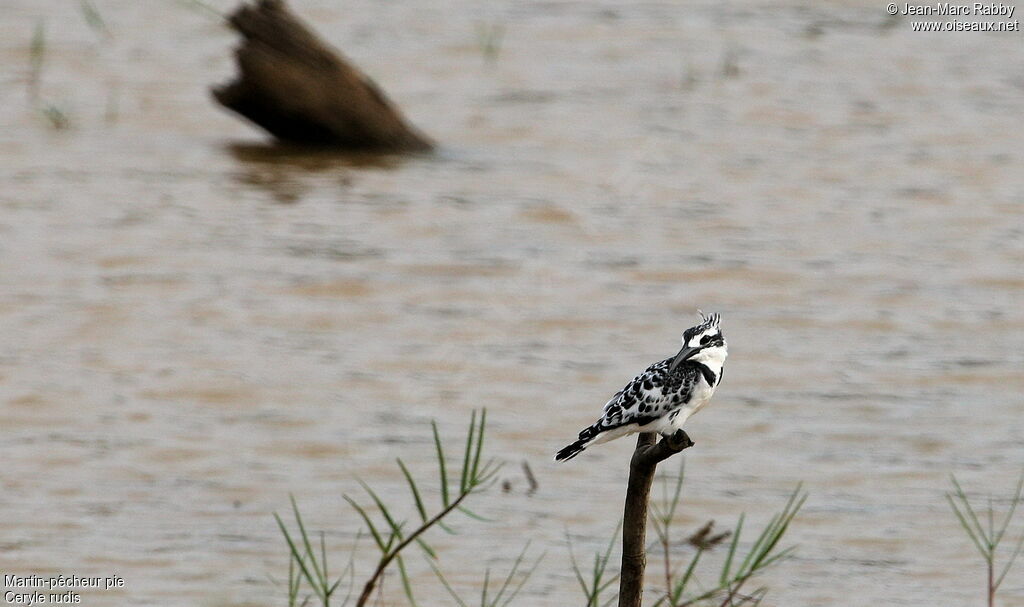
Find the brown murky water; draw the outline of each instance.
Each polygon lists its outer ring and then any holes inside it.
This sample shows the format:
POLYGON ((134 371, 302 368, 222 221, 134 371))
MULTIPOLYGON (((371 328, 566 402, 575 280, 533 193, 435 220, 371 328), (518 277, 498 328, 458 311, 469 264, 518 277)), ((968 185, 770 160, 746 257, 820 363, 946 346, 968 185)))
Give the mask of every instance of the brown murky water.
MULTIPOLYGON (((295 494, 313 528, 324 529, 340 563, 358 523, 341 499, 359 473, 390 497, 405 499, 394 456, 427 462, 430 418, 455 435, 475 406, 490 408, 490 446, 513 490, 480 496, 475 510, 499 522, 460 521, 456 538, 439 537, 444 565, 464 588, 472 588, 487 567, 506 568, 526 537, 549 556, 518 605, 580 605, 563 537, 568 528, 581 554, 601 546, 619 515, 630 443, 620 440, 558 467, 549 459, 632 373, 673 350, 697 307, 722 313, 732 355, 716 402, 692 421, 686 496, 679 523, 690 528, 711 517, 729 526, 742 511, 760 525, 801 479, 811 496, 790 537, 799 555, 766 576, 770 605, 981 605, 982 570, 942 497, 952 471, 971 489, 1007 494, 1024 461, 1023 143, 1024 77, 1020 34, 912 33, 905 19, 887 20, 881 4, 503 2, 382 3, 303 0, 299 11, 378 79, 417 123, 444 142, 436 156, 348 159, 275 150, 251 129, 214 108, 204 87, 229 76, 231 36, 209 13, 170 1, 93 0, 112 36, 90 28, 76 3, 3 0, 0 14, 0 336, 0 570, 9 573, 121 575, 124 590, 83 593, 83 605, 283 605, 285 592, 266 579, 286 572, 284 546, 271 517, 295 494), (56 107, 71 123, 61 131, 27 101, 31 32, 42 18, 47 37, 38 104, 56 107), (479 28, 505 27, 500 53, 487 63, 478 40, 479 28), (541 488, 528 497, 520 461, 529 461, 541 488)), ((412 561, 425 605, 450 602, 417 557, 412 561)), ((1024 573, 1007 577, 1003 605, 1024 605, 1024 573)))

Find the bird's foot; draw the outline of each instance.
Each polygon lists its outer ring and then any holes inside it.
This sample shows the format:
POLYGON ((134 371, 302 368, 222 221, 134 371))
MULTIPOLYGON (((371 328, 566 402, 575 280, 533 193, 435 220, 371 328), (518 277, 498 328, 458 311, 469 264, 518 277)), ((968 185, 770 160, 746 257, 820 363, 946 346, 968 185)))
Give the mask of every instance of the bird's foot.
POLYGON ((646 466, 655 466, 660 462, 694 445, 694 443, 684 431, 679 430, 672 434, 663 435, 661 440, 655 443, 645 442, 651 440, 650 435, 642 435, 638 440, 638 445, 631 460, 631 468, 646 466))
POLYGON ((670 435, 665 436, 665 440, 670 448, 676 451, 680 451, 693 446, 695 444, 684 430, 681 429, 670 435))

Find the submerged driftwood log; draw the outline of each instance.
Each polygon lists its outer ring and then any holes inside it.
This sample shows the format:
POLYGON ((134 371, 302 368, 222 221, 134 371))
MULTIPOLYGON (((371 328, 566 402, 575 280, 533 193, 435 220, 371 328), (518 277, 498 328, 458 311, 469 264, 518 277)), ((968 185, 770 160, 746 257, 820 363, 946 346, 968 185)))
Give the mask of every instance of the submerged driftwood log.
POLYGON ((642 433, 638 435, 637 445, 630 463, 630 471, 625 501, 622 535, 622 549, 618 605, 622 607, 641 607, 644 575, 646 564, 646 527, 648 515, 649 496, 658 463, 694 445, 685 431, 680 430, 656 443, 654 433, 642 433))
POLYGON ((359 150, 397 151, 421 151, 433 148, 429 139, 412 126, 372 80, 344 59, 338 52, 322 41, 279 0, 257 0, 252 4, 243 4, 229 18, 229 24, 244 38, 235 53, 239 71, 235 80, 212 89, 212 94, 219 103, 251 121, 282 141, 359 150))

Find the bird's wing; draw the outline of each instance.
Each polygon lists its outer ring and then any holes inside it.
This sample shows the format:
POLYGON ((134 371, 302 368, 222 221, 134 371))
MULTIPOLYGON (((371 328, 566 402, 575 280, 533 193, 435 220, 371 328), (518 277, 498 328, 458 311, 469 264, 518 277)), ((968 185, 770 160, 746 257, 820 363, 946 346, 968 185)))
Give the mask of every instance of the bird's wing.
POLYGON ((605 406, 603 416, 599 423, 602 431, 634 423, 644 425, 667 414, 688 402, 697 378, 697 372, 689 367, 685 367, 670 375, 668 371, 672 358, 651 365, 611 398, 605 406))

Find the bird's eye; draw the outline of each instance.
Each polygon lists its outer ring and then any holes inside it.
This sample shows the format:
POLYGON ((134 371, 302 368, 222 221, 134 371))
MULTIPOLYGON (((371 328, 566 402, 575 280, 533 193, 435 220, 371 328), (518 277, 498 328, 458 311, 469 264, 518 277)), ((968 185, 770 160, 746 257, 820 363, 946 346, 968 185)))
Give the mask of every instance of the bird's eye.
POLYGON ((705 345, 710 341, 711 337, 706 335, 707 336, 703 336, 700 343, 702 344, 700 345, 705 345))

